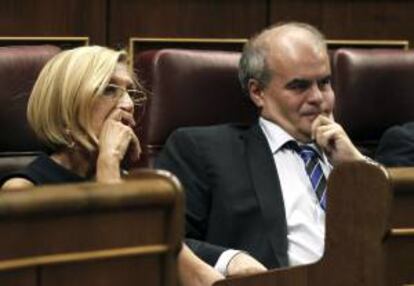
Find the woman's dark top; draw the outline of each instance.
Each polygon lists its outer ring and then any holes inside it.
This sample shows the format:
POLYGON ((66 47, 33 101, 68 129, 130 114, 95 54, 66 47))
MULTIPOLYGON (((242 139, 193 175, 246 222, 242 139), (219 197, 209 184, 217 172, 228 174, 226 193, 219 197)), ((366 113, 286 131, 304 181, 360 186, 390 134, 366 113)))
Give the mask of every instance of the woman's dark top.
POLYGON ((32 162, 28 166, 21 170, 9 173, 0 179, 0 186, 6 181, 11 178, 19 177, 24 178, 32 182, 37 185, 67 183, 84 182, 88 180, 66 169, 51 159, 45 154, 41 154, 32 162))

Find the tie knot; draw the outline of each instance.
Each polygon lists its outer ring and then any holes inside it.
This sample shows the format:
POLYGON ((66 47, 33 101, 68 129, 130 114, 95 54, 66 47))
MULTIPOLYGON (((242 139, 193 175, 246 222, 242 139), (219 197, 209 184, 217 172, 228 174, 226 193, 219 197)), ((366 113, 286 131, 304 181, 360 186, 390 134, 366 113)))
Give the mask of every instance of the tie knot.
POLYGON ((298 153, 305 162, 309 161, 311 159, 317 158, 319 157, 319 153, 312 147, 308 145, 300 145, 295 141, 292 140, 285 143, 285 148, 288 149, 292 150, 298 153))
POLYGON ((318 154, 316 150, 312 147, 307 145, 302 145, 304 146, 298 146, 299 150, 300 149, 299 153, 302 158, 306 161, 310 159, 317 158, 318 156, 318 154))

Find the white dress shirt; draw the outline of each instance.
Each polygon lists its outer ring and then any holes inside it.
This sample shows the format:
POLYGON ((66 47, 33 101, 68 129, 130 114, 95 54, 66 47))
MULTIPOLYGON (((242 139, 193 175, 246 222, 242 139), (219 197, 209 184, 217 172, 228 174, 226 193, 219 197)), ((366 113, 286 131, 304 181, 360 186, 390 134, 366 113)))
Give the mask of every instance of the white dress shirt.
MULTIPOLYGON (((259 124, 263 131, 271 149, 280 181, 284 204, 287 223, 288 235, 288 251, 289 261, 291 266, 302 264, 306 264, 314 262, 322 257, 324 249, 325 225, 325 212, 321 207, 316 196, 305 168, 304 162, 300 156, 296 151, 290 149, 282 148, 285 143, 294 139, 281 128, 277 125, 260 117, 259 124)), ((325 155, 320 153, 322 159, 320 159, 321 166, 326 178, 327 178, 332 168, 325 155)), ((320 151, 314 144, 315 150, 320 151)))
MULTIPOLYGON (((288 252, 289 262, 291 266, 311 263, 318 260, 322 257, 324 249, 325 225, 325 212, 321 207, 316 196, 305 168, 304 162, 300 156, 296 151, 282 147, 286 142, 296 140, 277 125, 261 117, 259 123, 269 144, 275 163, 280 182, 284 204, 287 223, 288 237, 288 252)), ((231 259, 239 252, 234 250, 227 250, 219 258, 215 266, 216 269, 225 275, 227 266, 231 259)), ((320 152, 316 145, 312 145, 321 156, 320 163, 326 178, 332 169, 332 167, 324 154, 320 152)))

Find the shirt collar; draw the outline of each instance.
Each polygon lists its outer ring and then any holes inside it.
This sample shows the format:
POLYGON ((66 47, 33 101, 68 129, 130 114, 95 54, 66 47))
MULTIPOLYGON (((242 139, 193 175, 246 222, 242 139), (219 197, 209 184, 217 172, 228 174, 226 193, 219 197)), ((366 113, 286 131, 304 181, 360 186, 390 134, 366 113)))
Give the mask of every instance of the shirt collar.
POLYGON ((281 147, 289 141, 296 140, 278 125, 260 116, 259 120, 259 124, 269 144, 271 151, 273 154, 280 150, 281 147))
MULTIPOLYGON (((304 145, 303 143, 299 142, 278 125, 260 116, 259 120, 259 124, 269 144, 272 154, 274 154, 280 150, 287 142, 292 141, 297 142, 299 146, 304 145)), ((326 159, 323 153, 317 145, 312 143, 305 145, 311 146, 319 154, 320 158, 326 159)))

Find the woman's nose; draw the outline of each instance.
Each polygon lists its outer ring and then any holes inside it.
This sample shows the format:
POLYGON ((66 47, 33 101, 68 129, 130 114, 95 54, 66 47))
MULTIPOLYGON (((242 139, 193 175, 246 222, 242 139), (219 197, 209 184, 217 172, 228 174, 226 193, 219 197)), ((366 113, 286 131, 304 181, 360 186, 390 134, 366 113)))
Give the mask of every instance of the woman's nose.
POLYGON ((128 93, 129 92, 125 91, 120 99, 119 98, 118 106, 122 109, 129 112, 133 113, 134 109, 134 104, 132 99, 128 93))

